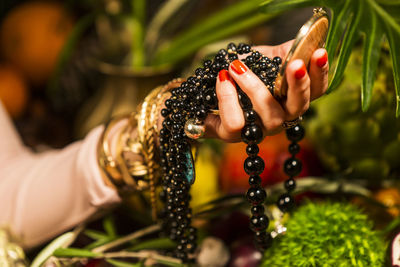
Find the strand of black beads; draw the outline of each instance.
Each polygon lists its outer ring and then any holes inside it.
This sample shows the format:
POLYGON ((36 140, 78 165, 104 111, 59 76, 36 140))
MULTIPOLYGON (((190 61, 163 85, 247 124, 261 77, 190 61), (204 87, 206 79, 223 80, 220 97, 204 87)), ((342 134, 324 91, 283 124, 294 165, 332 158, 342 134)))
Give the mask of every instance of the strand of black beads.
MULTIPOLYGON (((241 133, 242 140, 247 144, 246 151, 248 156, 244 163, 244 170, 249 176, 249 183, 250 187, 246 193, 246 197, 251 206, 250 229, 255 233, 255 242, 257 249, 264 250, 271 246, 272 240, 271 234, 266 231, 269 224, 269 220, 265 213, 264 203, 267 195, 265 190, 261 185, 261 179, 259 175, 264 171, 265 164, 262 158, 258 156, 259 150, 258 144, 262 141, 263 137, 262 129, 257 123, 258 115, 253 109, 251 101, 245 93, 237 86, 239 101, 244 113, 246 123, 241 133)), ((235 52, 240 55, 245 54, 249 54, 242 61, 258 76, 272 93, 275 85, 275 80, 278 74, 281 62, 280 58, 276 57, 272 60, 255 50, 252 50, 250 46, 245 44, 240 44, 232 50, 232 44, 230 51, 235 52)))
POLYGON ((294 200, 290 193, 295 189, 296 185, 294 178, 295 176, 299 175, 302 169, 302 163, 299 159, 294 156, 300 152, 300 147, 298 143, 304 137, 305 133, 303 126, 299 124, 291 128, 286 129, 286 135, 291 143, 288 148, 291 155, 284 163, 284 171, 288 178, 285 182, 284 185, 287 192, 283 194, 278 198, 277 205, 282 212, 286 212, 293 208, 294 204, 294 200))

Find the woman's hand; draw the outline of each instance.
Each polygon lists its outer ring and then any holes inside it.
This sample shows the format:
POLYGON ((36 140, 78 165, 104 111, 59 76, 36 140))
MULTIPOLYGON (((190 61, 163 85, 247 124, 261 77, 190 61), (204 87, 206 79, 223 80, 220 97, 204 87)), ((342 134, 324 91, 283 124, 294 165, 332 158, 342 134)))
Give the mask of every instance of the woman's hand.
MULTIPOLYGON (((325 92, 328 86, 328 69, 327 54, 326 50, 321 48, 314 51, 311 60, 308 73, 303 61, 299 59, 291 62, 286 69, 286 74, 288 85, 287 97, 282 103, 275 99, 261 80, 244 64, 238 60, 233 62, 230 66, 228 71, 221 71, 218 76, 216 87, 216 91, 219 103, 219 116, 213 115, 208 116, 205 123, 207 128, 206 133, 207 137, 216 137, 225 141, 232 142, 236 142, 241 140, 240 135, 241 130, 245 124, 245 121, 242 108, 240 106, 236 89, 233 82, 236 82, 251 100, 254 109, 259 116, 263 129, 265 135, 272 135, 277 133, 283 129, 282 124, 286 121, 290 121, 295 119, 302 115, 309 107, 310 101, 322 96, 325 92)), ((278 56, 284 59, 294 41, 290 41, 277 46, 263 46, 255 47, 260 53, 271 58, 278 56)))

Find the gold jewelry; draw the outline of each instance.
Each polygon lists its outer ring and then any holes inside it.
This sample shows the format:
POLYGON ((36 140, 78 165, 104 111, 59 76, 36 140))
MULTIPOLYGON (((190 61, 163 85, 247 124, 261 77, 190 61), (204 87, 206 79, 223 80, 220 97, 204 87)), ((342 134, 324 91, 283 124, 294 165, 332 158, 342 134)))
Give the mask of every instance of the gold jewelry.
POLYGON ((283 128, 286 129, 292 128, 297 125, 297 124, 303 120, 302 116, 299 116, 299 117, 293 120, 289 121, 284 121, 282 125, 283 128))

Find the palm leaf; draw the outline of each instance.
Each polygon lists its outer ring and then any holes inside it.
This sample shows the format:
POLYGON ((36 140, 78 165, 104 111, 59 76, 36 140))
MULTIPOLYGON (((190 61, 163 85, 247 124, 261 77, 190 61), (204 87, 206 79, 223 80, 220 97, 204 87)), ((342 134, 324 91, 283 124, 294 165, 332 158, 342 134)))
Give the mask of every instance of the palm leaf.
POLYGON ((365 36, 363 43, 363 50, 364 58, 363 62, 361 88, 362 88, 361 99, 363 112, 367 110, 370 104, 374 82, 376 75, 376 70, 378 65, 383 37, 386 36, 390 47, 390 53, 392 58, 394 82, 396 91, 397 102, 396 117, 400 116, 400 49, 399 45, 400 41, 400 0, 290 0, 277 0, 264 3, 262 8, 266 13, 274 10, 285 11, 296 7, 300 7, 305 5, 312 6, 323 6, 331 9, 331 23, 326 44, 326 48, 328 52, 330 64, 334 66, 331 70, 331 78, 328 91, 335 89, 340 83, 344 75, 347 64, 351 53, 360 37, 360 33, 365 36))
POLYGON ((365 25, 365 31, 369 30, 369 34, 365 34, 365 38, 363 52, 362 80, 361 87, 362 88, 361 92, 362 110, 365 111, 367 110, 370 104, 372 96, 372 91, 375 79, 376 72, 380 55, 382 38, 383 36, 383 30, 375 12, 369 7, 367 7, 367 11, 365 15, 366 20, 370 22, 365 25))

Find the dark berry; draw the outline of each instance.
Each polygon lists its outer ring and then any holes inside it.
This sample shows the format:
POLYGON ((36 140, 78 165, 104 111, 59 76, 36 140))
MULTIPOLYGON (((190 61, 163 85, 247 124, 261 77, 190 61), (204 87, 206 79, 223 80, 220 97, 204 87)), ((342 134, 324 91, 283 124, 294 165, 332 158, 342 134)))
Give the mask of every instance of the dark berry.
POLYGON ((258 205, 262 204, 265 200, 266 196, 266 194, 265 190, 261 187, 253 187, 249 188, 246 194, 246 197, 249 203, 250 203, 253 205, 258 205))
POLYGON ((254 143, 252 144, 247 145, 246 149, 246 153, 250 156, 254 156, 258 154, 259 152, 259 147, 257 146, 258 145, 254 143))
POLYGON ((284 184, 285 188, 288 192, 290 192, 294 190, 296 186, 296 182, 295 181, 293 178, 289 178, 291 179, 287 179, 284 184))
POLYGON ((241 132, 241 136, 243 141, 248 144, 251 143, 257 143, 257 144, 261 142, 263 138, 263 132, 261 128, 261 127, 256 124, 248 124, 246 125, 245 125, 241 132))
POLYGON ((255 232, 263 231, 267 229, 269 222, 269 220, 267 216, 263 214, 264 215, 256 215, 251 217, 250 220, 250 228, 255 232))

